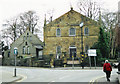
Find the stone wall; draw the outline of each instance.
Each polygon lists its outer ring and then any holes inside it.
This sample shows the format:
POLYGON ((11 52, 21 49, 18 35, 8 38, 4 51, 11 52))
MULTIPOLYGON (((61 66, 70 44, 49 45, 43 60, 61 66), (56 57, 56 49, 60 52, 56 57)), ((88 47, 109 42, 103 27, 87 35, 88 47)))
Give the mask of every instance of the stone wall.
MULTIPOLYGON (((69 47, 71 46, 75 46, 76 47, 76 51, 77 57, 80 57, 81 47, 81 27, 80 29, 79 25, 82 20, 84 22, 83 31, 83 47, 85 51, 85 45, 88 45, 90 49, 90 47, 96 42, 97 42, 99 33, 99 27, 97 23, 97 22, 94 21, 88 18, 73 10, 70 10, 70 11, 66 13, 60 17, 56 19, 52 22, 48 24, 44 27, 44 40, 45 44, 44 51, 44 55, 48 55, 51 54, 55 55, 53 56, 55 59, 56 55, 56 52, 57 46, 61 46, 61 53, 64 52, 66 52, 66 58, 69 58, 70 51, 69 47), (71 28, 75 28, 75 36, 69 36, 69 29, 71 28), (84 30, 87 26, 89 30, 89 35, 84 35, 84 30), (56 36, 56 31, 58 27, 61 31, 61 36, 56 36)), ((63 55, 64 54, 61 54, 61 59, 63 55)))

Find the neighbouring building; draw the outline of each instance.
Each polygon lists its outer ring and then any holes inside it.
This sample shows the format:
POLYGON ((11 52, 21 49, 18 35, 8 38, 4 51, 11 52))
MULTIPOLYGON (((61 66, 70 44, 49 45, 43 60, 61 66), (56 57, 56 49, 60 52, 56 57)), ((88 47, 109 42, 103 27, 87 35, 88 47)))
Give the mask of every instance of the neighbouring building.
POLYGON ((1 42, 2 36, 0 34, 0 67, 2 64, 2 40, 1 42))
POLYGON ((85 54, 84 57, 87 57, 87 50, 92 47, 94 43, 98 41, 99 29, 100 26, 99 26, 97 22, 77 12, 71 7, 71 10, 54 20, 46 24, 46 19, 45 17, 44 26, 44 41, 45 45, 44 50, 44 55, 50 55, 52 59, 51 62, 51 66, 53 66, 55 60, 63 59, 63 63, 66 64, 71 64, 72 62, 72 58, 73 56, 75 61, 74 64, 80 64, 81 61, 79 60, 82 60, 81 53, 82 52, 81 45, 81 29, 79 25, 82 21, 84 23, 83 30, 83 50, 85 54))
POLYGON ((2 49, 0 45, 0 67, 2 64, 2 49))
POLYGON ((14 48, 16 47, 18 48, 17 61, 17 65, 33 66, 34 62, 33 64, 34 61, 32 60, 37 59, 42 59, 43 57, 42 58, 43 54, 43 49, 44 45, 42 41, 37 37, 37 35, 32 34, 29 30, 29 29, 28 27, 25 33, 24 33, 18 38, 10 45, 10 50, 7 50, 5 53, 4 61, 4 65, 14 65, 14 59, 15 57, 14 52, 14 48))

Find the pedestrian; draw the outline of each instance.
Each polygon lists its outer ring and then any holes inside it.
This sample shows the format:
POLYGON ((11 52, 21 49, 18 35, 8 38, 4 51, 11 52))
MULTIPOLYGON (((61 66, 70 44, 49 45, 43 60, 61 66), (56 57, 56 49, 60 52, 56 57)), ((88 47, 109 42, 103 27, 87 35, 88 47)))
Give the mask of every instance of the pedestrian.
POLYGON ((105 62, 103 66, 103 70, 106 74, 107 81, 110 81, 110 79, 109 79, 111 74, 112 68, 109 62, 107 61, 109 60, 105 60, 105 62))

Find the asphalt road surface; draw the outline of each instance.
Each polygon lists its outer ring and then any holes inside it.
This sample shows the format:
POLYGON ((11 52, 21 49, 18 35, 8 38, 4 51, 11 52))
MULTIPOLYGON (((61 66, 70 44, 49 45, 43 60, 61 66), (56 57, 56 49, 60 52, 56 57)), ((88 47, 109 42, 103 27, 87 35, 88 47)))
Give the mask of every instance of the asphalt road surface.
MULTIPOLYGON (((102 70, 102 68, 98 69, 88 69, 68 70, 52 69, 41 68, 33 67, 17 67, 17 74, 21 74, 24 78, 18 82, 47 82, 51 83, 52 82, 90 82, 92 80, 105 76, 105 74, 102 70)), ((0 67, 0 71, 3 70, 13 73, 14 71, 14 67, 0 67)), ((113 69, 112 74, 112 75, 116 74, 117 70, 118 69, 113 69)))

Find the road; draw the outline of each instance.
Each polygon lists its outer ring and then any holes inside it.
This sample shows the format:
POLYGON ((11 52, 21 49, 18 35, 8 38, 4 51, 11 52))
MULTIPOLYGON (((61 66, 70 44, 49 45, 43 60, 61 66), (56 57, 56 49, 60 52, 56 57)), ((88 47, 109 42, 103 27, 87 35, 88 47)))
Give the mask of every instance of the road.
MULTIPOLYGON (((87 69, 73 70, 65 70, 49 69, 44 68, 30 67, 17 67, 17 74, 22 74, 20 75, 24 76, 23 80, 18 81, 21 82, 90 82, 91 80, 99 78, 105 76, 105 74, 102 70, 102 68, 100 69, 93 69, 95 70, 89 69, 91 70, 87 69)), ((0 67, 0 71, 2 70, 6 71, 11 72, 13 73, 14 69, 14 67, 0 67)), ((116 74, 117 70, 118 69, 113 69, 112 74, 112 75, 116 74)))

